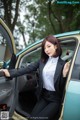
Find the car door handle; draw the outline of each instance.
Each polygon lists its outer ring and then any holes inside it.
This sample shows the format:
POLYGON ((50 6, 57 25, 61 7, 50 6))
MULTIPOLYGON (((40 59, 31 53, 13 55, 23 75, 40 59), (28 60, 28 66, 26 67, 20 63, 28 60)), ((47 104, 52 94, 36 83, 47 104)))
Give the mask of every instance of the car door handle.
POLYGON ((10 89, 4 89, 0 90, 0 102, 4 100, 5 100, 6 97, 7 99, 8 95, 9 97, 12 92, 12 88, 8 88, 10 89))

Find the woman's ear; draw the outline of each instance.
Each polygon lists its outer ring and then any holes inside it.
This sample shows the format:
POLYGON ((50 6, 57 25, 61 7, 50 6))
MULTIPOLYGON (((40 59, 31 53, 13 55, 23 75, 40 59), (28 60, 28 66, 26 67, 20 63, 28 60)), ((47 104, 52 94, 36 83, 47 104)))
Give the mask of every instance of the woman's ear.
POLYGON ((56 52, 57 49, 57 45, 54 46, 56 52))

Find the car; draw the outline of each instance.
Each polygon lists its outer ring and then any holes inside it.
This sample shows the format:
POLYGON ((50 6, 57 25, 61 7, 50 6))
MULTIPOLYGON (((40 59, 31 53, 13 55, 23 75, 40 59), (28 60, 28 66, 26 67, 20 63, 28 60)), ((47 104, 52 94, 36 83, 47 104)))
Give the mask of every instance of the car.
MULTIPOLYGON (((6 78, 0 71, 0 106, 1 116, 0 114, 1 119, 5 118, 5 117, 10 119, 17 120, 28 120, 28 119, 33 108, 37 101, 37 99, 35 95, 35 92, 38 86, 38 71, 18 77, 12 78, 6 78), (5 112, 6 116, 4 114, 5 112)), ((80 30, 76 31, 75 31, 63 33, 55 35, 54 36, 58 38, 61 43, 62 51, 62 59, 67 62, 70 62, 70 68, 68 73, 67 80, 63 96, 62 103, 61 108, 60 106, 60 111, 58 120, 80 120, 80 75, 80 30)), ((25 49, 16 54, 16 50, 15 43, 13 36, 10 30, 6 24, 5 21, 0 18, 0 66, 1 70, 3 68, 12 69, 16 68, 16 69, 27 66, 31 63, 35 62, 36 61, 40 58, 41 48, 41 44, 43 40, 44 39, 39 40, 25 48, 25 49)))

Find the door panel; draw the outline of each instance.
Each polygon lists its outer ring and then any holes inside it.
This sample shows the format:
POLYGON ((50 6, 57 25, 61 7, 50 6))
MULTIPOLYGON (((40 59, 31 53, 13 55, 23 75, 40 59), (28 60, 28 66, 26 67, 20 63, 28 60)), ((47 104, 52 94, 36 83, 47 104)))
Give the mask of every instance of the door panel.
MULTIPOLYGON (((6 63, 6 67, 9 68, 10 68, 9 65, 8 63, 7 65, 7 60, 8 62, 11 58, 13 53, 14 55, 16 52, 14 42, 13 37, 9 29, 6 25, 2 20, 1 18, 0 21, 0 70, 2 67, 3 69, 6 63)), ((9 79, 4 77, 0 77, 0 106, 1 106, 0 109, 1 110, 6 109, 8 112, 9 110, 9 117, 11 117, 14 111, 14 108, 15 98, 16 100, 15 95, 15 91, 13 91, 17 88, 15 88, 15 84, 16 84, 14 79, 12 80, 9 79), (3 105, 7 105, 5 106, 7 107, 4 109, 4 108, 3 105)))
POLYGON ((64 107, 63 116, 63 120, 79 120, 80 118, 80 111, 79 113, 80 109, 80 80, 78 79, 71 79, 69 84, 68 87, 67 91, 66 92, 65 100, 64 107))
POLYGON ((10 83, 6 82, 8 83, 4 82, 6 83, 1 83, 0 86, 0 103, 1 103, 10 96, 12 92, 12 88, 10 83))

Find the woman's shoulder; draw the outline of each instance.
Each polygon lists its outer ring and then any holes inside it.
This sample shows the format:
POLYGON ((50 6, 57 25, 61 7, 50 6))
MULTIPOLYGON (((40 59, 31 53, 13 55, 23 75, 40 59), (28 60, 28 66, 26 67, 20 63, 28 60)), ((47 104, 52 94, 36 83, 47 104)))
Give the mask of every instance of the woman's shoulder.
POLYGON ((65 64, 67 62, 65 61, 61 58, 59 56, 59 60, 58 60, 60 63, 65 64))
POLYGON ((45 62, 41 59, 38 60, 38 61, 40 65, 45 64, 45 62))

